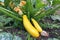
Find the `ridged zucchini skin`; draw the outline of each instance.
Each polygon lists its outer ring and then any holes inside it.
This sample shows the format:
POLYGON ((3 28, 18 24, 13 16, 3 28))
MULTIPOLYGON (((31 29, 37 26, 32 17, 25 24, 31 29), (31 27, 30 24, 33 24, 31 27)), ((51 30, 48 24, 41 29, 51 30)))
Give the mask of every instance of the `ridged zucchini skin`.
POLYGON ((43 31, 39 24, 38 23, 34 18, 31 18, 33 24, 37 30, 41 33, 43 31))
POLYGON ((24 16, 23 14, 23 24, 28 33, 32 35, 32 36, 36 38, 39 37, 39 33, 30 22, 25 14, 24 16))

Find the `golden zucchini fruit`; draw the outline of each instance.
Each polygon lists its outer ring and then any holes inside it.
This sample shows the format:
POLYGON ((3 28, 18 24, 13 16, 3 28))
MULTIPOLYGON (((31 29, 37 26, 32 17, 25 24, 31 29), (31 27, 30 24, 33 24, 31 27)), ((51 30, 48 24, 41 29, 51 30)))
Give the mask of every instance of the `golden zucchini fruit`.
POLYGON ((33 24, 37 30, 41 33, 43 31, 39 24, 38 23, 35 19, 31 18, 33 24))
POLYGON ((39 37, 39 33, 33 26, 28 19, 26 15, 23 15, 23 24, 28 33, 29 33, 34 37, 36 38, 39 37))

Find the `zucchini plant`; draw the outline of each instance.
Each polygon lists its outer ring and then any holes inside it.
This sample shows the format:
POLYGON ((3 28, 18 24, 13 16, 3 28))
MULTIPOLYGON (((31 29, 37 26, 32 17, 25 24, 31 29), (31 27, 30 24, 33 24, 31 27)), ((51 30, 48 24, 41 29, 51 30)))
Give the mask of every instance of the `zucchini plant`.
MULTIPOLYGON (((22 18, 23 15, 27 15, 28 19, 30 20, 31 23, 31 18, 33 18, 36 19, 39 22, 41 19, 45 18, 46 16, 49 16, 55 13, 56 10, 58 10, 60 8, 60 1, 53 0, 51 5, 51 0, 46 0, 47 1, 47 4, 44 4, 45 2, 42 1, 42 0, 34 0, 33 2, 32 0, 26 0, 24 1, 26 4, 24 6, 20 6, 22 0, 19 0, 17 1, 17 0, 4 0, 3 4, 4 3, 5 6, 2 7, 2 6, 0 6, 0 15, 2 13, 2 15, 6 15, 7 17, 10 17, 13 20, 14 23, 13 26, 20 27, 20 29, 23 29, 24 27, 23 27, 23 18, 22 18), (47 8, 47 10, 45 9, 45 7, 50 6, 47 8), (18 14, 22 12, 23 14, 21 15, 18 14), (11 6, 11 5, 9 5, 11 3, 11 4, 14 4, 11 6), (17 10, 14 10, 15 7, 17 10), (19 9, 19 11, 17 11, 19 9), (17 3, 17 2, 19 2, 17 3), (56 3, 56 2, 58 2, 56 3), (19 12, 19 11, 21 11, 19 12), (12 3, 11 2, 12 2, 12 3), (50 2, 50 3, 49 2, 50 2), (16 3, 16 4, 15 3, 16 3), (17 11, 17 12, 16 11, 17 11)), ((52 28, 52 26, 54 27, 58 26, 56 24, 53 24, 53 25, 51 24, 49 28, 52 28), (56 25, 54 26, 54 25, 56 25), (52 25, 52 26, 51 26, 52 25)), ((45 24, 40 24, 41 26, 44 27, 44 25, 47 27, 47 26, 49 26, 49 24, 46 25, 45 24)), ((8 22, 6 21, 6 23, 9 23, 11 20, 7 19, 6 20, 8 20, 8 22)), ((0 22, 0 25, 2 25, 2 23, 0 22)), ((3 19, 5 19, 4 17, 3 19)), ((28 39, 29 40, 30 37, 28 39)), ((23 2, 22 3, 24 4, 23 2)), ((58 28, 59 28, 59 25, 58 28)), ((28 24, 26 23, 26 24, 28 24)), ((29 27, 29 25, 28 26, 29 27)), ((1 21, 1 20, 0 20, 1 21)), ((5 21, 4 21, 5 22, 5 21)), ((16 36, 15 36, 16 37, 16 36)), ((15 39, 14 40, 15 40, 15 39)))
MULTIPOLYGON (((42 19, 47 16, 53 14, 58 9, 60 8, 60 5, 57 5, 57 6, 56 5, 52 5, 52 8, 49 9, 48 10, 45 10, 45 8, 44 7, 46 7, 46 6, 42 0, 34 0, 34 2, 32 0, 26 0, 26 5, 23 6, 23 7, 20 8, 22 9, 23 15, 25 14, 25 15, 27 15, 30 20, 31 18, 35 18, 37 21, 40 21, 42 19), (35 4, 35 3, 37 3, 35 4), (55 7, 53 8, 53 7, 55 7), (36 14, 38 14, 36 15, 36 14), (55 6, 56 6, 56 7, 55 6)), ((20 25, 22 24, 22 16, 20 15, 20 17, 19 17, 19 14, 13 11, 12 11, 8 9, 10 7, 8 6, 8 8, 5 8, 5 7, 4 8, 0 6, 0 12, 1 12, 6 15, 11 17, 15 19, 21 21, 20 25)), ((57 2, 53 0, 54 2, 51 3, 57 2)), ((14 7, 18 6, 19 4, 14 7)), ((8 1, 10 3, 11 0, 10 1, 8 1)), ((7 2, 6 3, 4 3, 6 5, 7 2)), ((56 3, 56 4, 59 4, 59 3, 56 3)), ((7 5, 9 5, 8 3, 7 5)), ((17 22, 19 24, 19 22, 17 22)), ((7 0, 6 1, 7 1, 7 0)), ((13 0, 12 0, 13 1, 13 0)), ((20 1, 19 2, 20 2, 20 1)), ((50 1, 49 2, 50 2, 50 1)), ((58 1, 57 1, 58 2, 58 1)), ((14 2, 13 2, 14 3, 14 2)), ((13 10, 13 9, 12 9, 13 10)), ((18 25, 17 26, 18 26, 18 25)))

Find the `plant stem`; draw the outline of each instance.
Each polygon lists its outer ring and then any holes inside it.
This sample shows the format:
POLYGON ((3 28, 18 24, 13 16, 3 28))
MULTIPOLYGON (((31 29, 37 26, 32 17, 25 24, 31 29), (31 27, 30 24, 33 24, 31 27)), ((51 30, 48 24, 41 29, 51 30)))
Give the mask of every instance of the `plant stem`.
POLYGON ((0 12, 2 12, 6 15, 11 17, 20 21, 22 21, 22 19, 15 16, 8 12, 7 12, 1 8, 0 7, 0 12))
POLYGON ((0 7, 2 10, 6 10, 5 11, 10 13, 11 14, 15 15, 15 13, 2 7, 0 7))

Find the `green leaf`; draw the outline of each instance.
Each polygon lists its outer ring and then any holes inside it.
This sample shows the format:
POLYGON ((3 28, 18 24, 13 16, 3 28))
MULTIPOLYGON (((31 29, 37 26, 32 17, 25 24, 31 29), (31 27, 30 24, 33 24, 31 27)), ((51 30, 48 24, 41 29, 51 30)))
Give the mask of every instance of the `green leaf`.
POLYGON ((54 38, 48 38, 48 40, 58 40, 60 39, 54 38))
POLYGON ((13 21, 13 19, 4 15, 1 15, 0 18, 0 26, 2 27, 7 24, 11 21, 13 21))
POLYGON ((22 38, 18 36, 14 35, 13 35, 10 33, 4 32, 0 32, 0 40, 22 40, 22 38))
POLYGON ((1 29, 4 25, 1 21, 0 23, 0 27, 1 29))
POLYGON ((13 38, 13 36, 9 33, 4 32, 0 32, 0 40, 12 40, 13 38))
POLYGON ((14 34, 13 40, 22 40, 22 38, 18 36, 15 36, 14 34))
POLYGON ((10 1, 13 1, 11 0, 4 0, 5 7, 8 7, 10 1))
POLYGON ((31 40, 29 33, 28 36, 27 40, 31 40))
POLYGON ((47 23, 42 24, 44 23, 40 23, 41 27, 46 29, 47 28, 60 28, 60 25, 55 23, 55 24, 47 22, 47 23))
POLYGON ((53 5, 55 5, 60 4, 60 0, 53 0, 53 5))
POLYGON ((13 21, 13 19, 9 17, 9 18, 6 19, 5 24, 7 24, 11 21, 13 21))
POLYGON ((26 2, 26 15, 27 13, 29 20, 30 18, 30 17, 33 12, 33 5, 31 0, 26 0, 27 4, 26 2))
POLYGON ((36 0, 36 5, 35 5, 37 9, 39 9, 43 7, 44 7, 44 3, 43 5, 42 0, 36 0))
POLYGON ((52 15, 51 18, 53 20, 59 20, 60 22, 60 15, 52 15))

